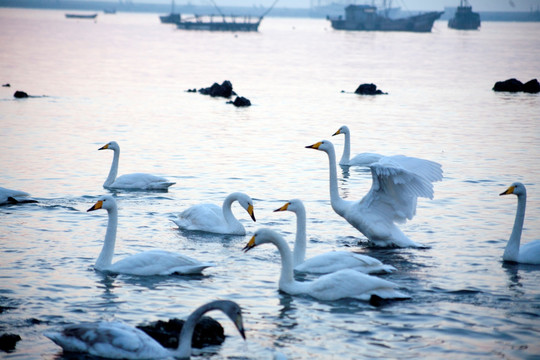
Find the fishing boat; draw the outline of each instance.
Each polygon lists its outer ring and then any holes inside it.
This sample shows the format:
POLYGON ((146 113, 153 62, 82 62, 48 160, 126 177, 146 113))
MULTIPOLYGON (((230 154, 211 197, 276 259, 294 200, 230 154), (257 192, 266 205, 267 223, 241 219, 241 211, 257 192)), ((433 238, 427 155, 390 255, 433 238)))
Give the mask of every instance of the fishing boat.
POLYGON ((327 17, 333 29, 338 30, 365 31, 398 31, 421 32, 431 32, 434 22, 445 12, 429 12, 402 18, 390 18, 386 12, 379 13, 376 6, 370 5, 350 5, 345 8, 345 18, 339 16, 335 18, 327 17))
POLYGON ((263 18, 261 17, 254 19, 248 16, 222 16, 208 15, 202 16, 196 15, 190 18, 186 18, 176 23, 178 29, 187 30, 196 30, 219 31, 241 31, 245 32, 254 31, 256 32, 263 18))
POLYGON ((161 23, 166 24, 175 24, 180 22, 181 20, 181 16, 179 13, 175 13, 175 4, 174 0, 172 0, 171 5, 171 13, 167 15, 165 15, 159 16, 161 23))
POLYGON ((94 19, 96 18, 98 14, 97 13, 93 14, 78 14, 66 13, 65 16, 67 18, 87 19, 94 19))
POLYGON ((460 6, 456 10, 454 17, 450 19, 447 27, 460 30, 476 30, 481 26, 480 15, 477 13, 472 11, 472 7, 467 0, 460 0, 460 6))

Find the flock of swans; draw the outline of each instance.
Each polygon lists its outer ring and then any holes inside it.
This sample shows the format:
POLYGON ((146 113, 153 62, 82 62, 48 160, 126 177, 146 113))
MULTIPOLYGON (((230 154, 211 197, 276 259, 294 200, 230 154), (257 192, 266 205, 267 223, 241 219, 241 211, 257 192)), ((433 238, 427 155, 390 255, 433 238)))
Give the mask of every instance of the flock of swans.
MULTIPOLYGON (((345 134, 344 151, 339 164, 343 166, 361 166, 371 169, 372 187, 360 201, 349 201, 340 197, 337 182, 337 164, 334 146, 330 141, 324 140, 305 147, 325 152, 329 161, 329 188, 332 209, 366 237, 374 246, 389 247, 424 247, 404 234, 397 225, 414 218, 418 197, 434 198, 433 183, 443 179, 441 164, 427 160, 400 155, 388 156, 365 152, 350 159, 350 130, 344 125, 332 135, 345 134)), ((274 212, 291 211, 297 216, 296 238, 293 252, 283 237, 273 229, 259 228, 242 250, 246 252, 260 245, 270 243, 278 248, 281 259, 281 272, 278 284, 280 290, 291 295, 308 295, 316 299, 330 301, 345 298, 368 300, 374 295, 383 299, 406 299, 410 296, 400 290, 397 284, 372 275, 397 271, 394 267, 369 256, 347 251, 333 251, 306 258, 306 211, 301 199, 292 199, 274 212), (296 271, 321 275, 312 281, 298 281, 293 277, 296 271)), ((203 305, 191 314, 181 332, 177 350, 166 349, 143 332, 126 324, 105 322, 76 324, 44 334, 68 352, 81 352, 103 357, 135 359, 168 357, 189 358, 191 351, 191 337, 194 325, 203 314, 212 310, 221 310, 233 321, 241 335, 245 338, 240 307, 232 301, 220 300, 203 305)), ((108 212, 108 222, 103 247, 93 267, 99 271, 138 276, 184 274, 198 274, 214 264, 197 260, 181 254, 156 249, 125 257, 113 263, 118 221, 118 209, 115 197, 104 194, 88 211, 103 209, 108 212)), ((237 201, 255 222, 253 201, 247 194, 236 192, 226 197, 221 207, 213 204, 199 204, 182 211, 174 222, 180 229, 201 231, 220 234, 246 235, 245 228, 233 214, 230 206, 237 201)), ((526 193, 524 184, 514 183, 500 195, 516 194, 518 198, 518 206, 514 226, 503 256, 504 261, 533 264, 540 264, 540 239, 520 246, 525 213, 526 193)), ((107 189, 142 190, 166 190, 175 183, 162 177, 141 173, 128 174, 117 177, 120 151, 119 145, 113 141, 100 148, 115 151, 111 168, 103 187, 107 189)), ((11 204, 22 201, 30 195, 24 192, 0 188, 0 204, 11 204)))

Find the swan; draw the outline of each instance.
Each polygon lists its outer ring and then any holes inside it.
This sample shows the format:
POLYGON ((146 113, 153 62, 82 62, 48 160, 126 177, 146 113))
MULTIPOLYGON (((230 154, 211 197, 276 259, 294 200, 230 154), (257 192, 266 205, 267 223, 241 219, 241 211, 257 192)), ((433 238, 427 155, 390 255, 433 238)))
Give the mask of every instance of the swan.
POLYGON ((371 164, 377 161, 384 156, 376 153, 370 153, 368 152, 359 154, 350 159, 350 131, 348 127, 344 125, 339 128, 332 136, 335 136, 340 134, 344 134, 345 138, 343 153, 338 165, 349 166, 360 166, 367 167, 371 164))
POLYGON ((515 194, 518 199, 518 203, 516 215, 511 235, 508 242, 503 255, 503 260, 505 261, 529 264, 540 264, 540 240, 536 240, 523 245, 520 247, 521 236, 524 222, 526 205, 526 188, 521 182, 515 182, 505 191, 500 194, 500 196, 504 195, 515 194))
POLYGON ((383 157, 377 162, 370 165, 373 180, 371 190, 359 201, 350 201, 342 199, 338 193, 336 162, 334 146, 329 140, 322 141, 305 147, 326 152, 329 158, 330 186, 330 192, 331 204, 334 211, 367 237, 370 242, 376 246, 387 247, 424 247, 406 236, 396 225, 414 217, 418 197, 433 198, 433 187, 432 182, 442 180, 442 172, 441 165, 435 162, 401 155, 383 157))
POLYGON ((365 273, 390 273, 396 270, 393 266, 386 265, 377 259, 369 256, 346 251, 333 251, 321 254, 305 260, 306 246, 306 212, 302 201, 298 199, 292 199, 273 212, 290 211, 296 214, 297 220, 297 227, 296 238, 293 253, 293 258, 294 270, 298 272, 321 274, 331 273, 339 270, 348 268, 365 273))
POLYGON ((143 173, 135 173, 123 175, 117 178, 118 168, 119 164, 120 148, 117 142, 111 141, 97 150, 104 150, 106 149, 114 151, 113 161, 107 178, 103 185, 104 188, 109 189, 138 190, 166 190, 176 182, 171 182, 162 177, 143 173))
POLYGON ((189 257, 183 255, 162 250, 150 250, 126 257, 112 264, 116 237, 118 218, 118 211, 115 199, 109 195, 105 195, 100 197, 97 201, 87 212, 103 209, 107 210, 108 214, 108 223, 103 247, 99 256, 94 266, 96 270, 120 274, 137 275, 142 276, 180 274, 200 274, 203 269, 214 265, 210 263, 203 263, 189 257))
POLYGON ((27 199, 20 199, 30 196, 27 192, 16 190, 8 189, 0 186, 0 205, 12 204, 25 203, 35 203, 38 201, 27 199))
POLYGON ((271 243, 277 247, 281 256, 281 275, 279 281, 279 289, 291 295, 298 295, 305 294, 322 301, 331 301, 346 298, 353 298, 368 301, 374 295, 384 299, 406 299, 411 297, 396 290, 397 286, 395 283, 385 280, 350 269, 344 269, 328 274, 323 275, 315 280, 301 282, 294 280, 293 273, 293 257, 287 242, 277 233, 270 229, 262 228, 257 230, 250 240, 243 249, 246 252, 260 244, 271 243))
POLYGON ((253 202, 249 196, 240 192, 235 192, 228 195, 225 199, 221 207, 214 204, 201 204, 195 205, 181 212, 177 219, 174 219, 173 222, 178 225, 180 229, 201 231, 213 233, 235 235, 246 235, 245 227, 238 221, 232 212, 231 208, 232 202, 237 201, 248 213, 254 222, 256 221, 254 213, 253 202))
POLYGON ((212 310, 221 310, 232 320, 243 338, 245 337, 241 308, 235 302, 226 300, 216 300, 199 307, 188 317, 179 335, 179 346, 175 349, 168 349, 161 346, 158 342, 141 330, 120 322, 109 322, 85 323, 69 325, 58 331, 45 332, 44 335, 61 347, 66 352, 85 353, 105 358, 124 359, 157 359, 174 357, 175 358, 189 359, 191 354, 191 342, 196 323, 204 314, 212 310))

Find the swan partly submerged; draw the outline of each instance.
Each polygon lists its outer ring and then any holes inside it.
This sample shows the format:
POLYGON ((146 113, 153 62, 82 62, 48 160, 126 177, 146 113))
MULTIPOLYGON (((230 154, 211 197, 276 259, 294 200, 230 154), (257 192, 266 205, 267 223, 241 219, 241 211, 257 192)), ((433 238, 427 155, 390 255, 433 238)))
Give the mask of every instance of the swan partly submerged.
POLYGON ((294 280, 293 273, 293 256, 287 243, 280 235, 274 231, 266 228, 262 228, 257 230, 250 240, 243 249, 246 252, 260 244, 271 243, 277 247, 281 256, 281 275, 279 281, 279 289, 291 295, 308 295, 319 300, 330 301, 347 298, 353 298, 366 301, 370 300, 372 296, 377 296, 383 299, 406 299, 411 297, 397 290, 398 285, 389 281, 385 280, 350 269, 345 269, 324 275, 312 281, 307 281, 301 282, 294 280))
POLYGON ((402 223, 413 218, 416 212, 417 197, 433 198, 433 182, 442 180, 442 172, 441 165, 435 162, 401 155, 384 157, 369 166, 372 174, 372 185, 370 191, 359 201, 349 201, 341 198, 338 191, 335 150, 333 144, 327 140, 322 141, 306 147, 326 152, 329 158, 330 186, 330 197, 333 210, 366 236, 373 245, 384 247, 424 247, 409 238, 397 227, 396 223, 402 223))
POLYGON ((138 190, 166 190, 175 183, 168 180, 166 178, 150 174, 142 173, 137 173, 127 174, 117 177, 119 164, 120 148, 117 142, 112 141, 97 150, 104 150, 106 149, 114 151, 113 161, 107 178, 103 185, 104 188, 109 189, 138 190))
POLYGON ((233 301, 223 300, 217 300, 199 307, 189 316, 184 325, 179 336, 179 346, 175 349, 166 349, 151 337, 141 330, 120 322, 109 322, 85 323, 69 325, 58 331, 46 332, 44 335, 63 348, 65 352, 85 353, 105 358, 126 359, 148 359, 177 358, 188 359, 191 355, 191 342, 195 325, 204 314, 212 310, 221 310, 232 320, 241 335, 245 340, 245 335, 241 310, 240 306, 233 301))
POLYGON ((253 200, 246 194, 239 192, 235 192, 228 195, 225 199, 221 207, 214 204, 201 204, 195 205, 183 211, 173 222, 177 224, 180 229, 201 231, 213 233, 235 235, 245 235, 246 233, 244 226, 236 218, 232 212, 231 207, 232 203, 236 201, 248 212, 253 221, 256 221, 254 213, 253 200))
POLYGON ((306 212, 302 201, 298 199, 293 199, 274 211, 290 211, 296 214, 297 220, 297 227, 296 238, 293 253, 294 271, 301 272, 319 274, 331 273, 343 269, 351 269, 365 273, 390 273, 396 270, 393 266, 384 264, 377 259, 369 256, 346 251, 333 251, 317 255, 306 260, 305 259, 307 239, 306 238, 306 212))
POLYGON ((345 137, 343 153, 338 165, 349 166, 362 166, 366 167, 382 158, 384 156, 379 154, 366 152, 367 153, 361 153, 357 155, 350 159, 351 146, 350 135, 350 131, 348 127, 344 125, 339 128, 333 135, 334 136, 341 134, 344 134, 345 137))
POLYGON ((12 204, 25 203, 36 203, 36 200, 26 199, 26 198, 31 195, 24 191, 8 189, 0 186, 0 205, 12 204))
POLYGON ((540 240, 533 241, 520 246, 520 242, 521 238, 525 215, 526 203, 526 188, 521 182, 515 182, 505 191, 499 195, 506 195, 513 194, 517 196, 518 200, 517 210, 511 235, 508 242, 503 255, 503 260, 505 261, 529 264, 540 264, 540 240))
POLYGON ((124 274, 144 276, 159 275, 182 274, 200 274, 202 270, 214 265, 210 263, 204 263, 181 254, 171 252, 163 250, 150 250, 126 257, 112 264, 115 245, 118 220, 118 211, 115 199, 111 195, 106 195, 99 198, 97 202, 87 211, 92 211, 100 209, 105 209, 108 213, 108 223, 103 247, 99 256, 94 266, 96 270, 120 274, 124 274))

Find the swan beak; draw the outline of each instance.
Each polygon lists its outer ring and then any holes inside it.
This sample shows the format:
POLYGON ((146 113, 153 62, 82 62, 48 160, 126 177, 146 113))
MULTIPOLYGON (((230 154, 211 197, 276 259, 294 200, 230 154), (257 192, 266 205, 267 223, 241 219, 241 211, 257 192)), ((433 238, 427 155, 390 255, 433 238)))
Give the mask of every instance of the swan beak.
POLYGON ((285 211, 287 210, 290 203, 291 202, 287 202, 286 204, 279 208, 273 211, 276 212, 285 211))
POLYGON ((109 145, 110 144, 107 144, 98 149, 99 150, 101 150, 108 149, 109 145))
POLYGON ((510 186, 508 189, 500 194, 499 194, 500 196, 504 195, 513 194, 515 186, 514 188, 514 186, 510 186))
POLYGON ((103 202, 104 201, 100 200, 96 202, 92 207, 87 210, 87 212, 88 212, 100 209, 102 208, 103 202))
POLYGON ((306 148, 318 149, 322 143, 323 142, 318 142, 312 145, 306 146, 306 148))
POLYGON ((243 325, 243 318, 241 314, 238 314, 235 319, 234 323, 241 335, 244 340, 246 339, 244 326, 243 325))
POLYGON ((245 252, 247 252, 248 251, 256 246, 255 241, 255 235, 253 235, 249 242, 248 242, 242 250, 245 252))
POLYGON ((256 222, 256 218, 255 218, 253 205, 250 204, 248 207, 247 211, 250 216, 254 222, 256 222))
POLYGON ((335 135, 341 134, 341 129, 339 129, 331 136, 337 136, 335 135))

